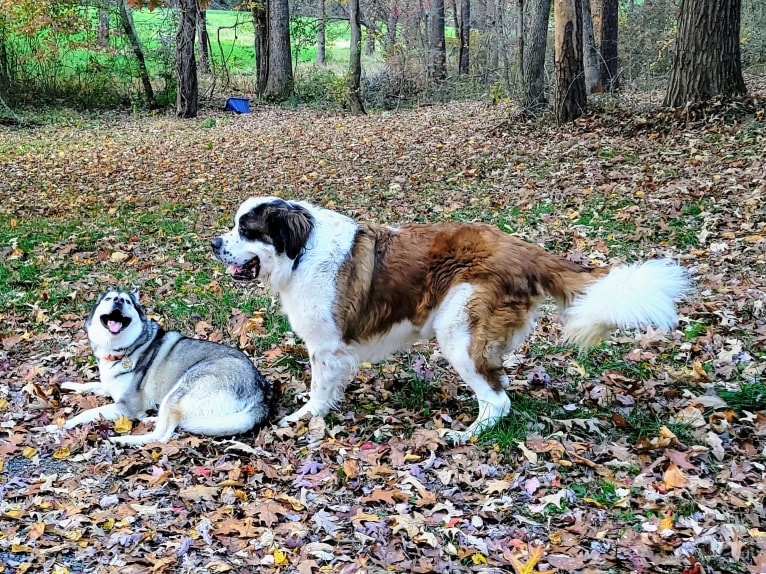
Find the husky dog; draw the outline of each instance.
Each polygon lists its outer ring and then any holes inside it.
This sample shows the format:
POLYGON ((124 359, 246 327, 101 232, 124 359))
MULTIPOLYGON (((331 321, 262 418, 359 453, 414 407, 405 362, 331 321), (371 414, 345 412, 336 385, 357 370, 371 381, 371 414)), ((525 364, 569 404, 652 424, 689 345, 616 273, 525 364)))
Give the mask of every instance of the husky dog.
MULTIPOLYGON (((249 358, 239 350, 219 344, 188 338, 175 331, 166 331, 156 322, 149 319, 140 305, 138 292, 129 293, 111 289, 100 296, 86 320, 87 335, 99 365, 100 381, 86 384, 67 382, 61 388, 80 393, 89 392, 113 398, 114 403, 87 410, 66 421, 63 428, 67 429, 102 418, 112 420, 122 417, 143 418, 148 410, 158 406, 154 430, 148 434, 112 437, 110 441, 125 445, 139 445, 154 441, 167 442, 177 427, 192 433, 211 435, 233 435, 263 424, 269 415, 273 397, 272 387, 257 370, 249 358)), ((55 431, 59 428, 51 424, 47 430, 55 431)))
POLYGON ((502 367, 502 356, 520 345, 533 327, 536 310, 547 294, 556 299, 562 319, 564 339, 585 349, 616 328, 630 328, 651 325, 671 330, 678 320, 674 301, 689 287, 686 270, 668 259, 590 269, 485 224, 459 222, 403 225, 392 227, 357 222, 341 213, 304 202, 287 201, 273 196, 247 199, 237 210, 232 229, 211 241, 212 250, 235 280, 262 280, 279 298, 294 331, 304 340, 309 353, 312 375, 309 401, 282 421, 283 425, 305 417, 324 415, 342 400, 344 388, 359 363, 379 360, 415 341, 436 338, 445 357, 476 394, 480 415, 466 430, 451 430, 449 437, 463 443, 511 412, 511 402, 505 390, 509 380, 502 367))

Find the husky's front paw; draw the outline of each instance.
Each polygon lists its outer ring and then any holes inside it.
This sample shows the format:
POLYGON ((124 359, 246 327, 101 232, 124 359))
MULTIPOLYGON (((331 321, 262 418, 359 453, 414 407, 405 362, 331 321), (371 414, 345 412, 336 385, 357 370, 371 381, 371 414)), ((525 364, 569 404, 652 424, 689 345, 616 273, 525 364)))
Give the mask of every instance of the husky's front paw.
POLYGON ((60 384, 60 390, 66 390, 74 392, 81 393, 83 390, 84 385, 82 383, 78 383, 70 381, 66 381, 60 384))
POLYGON ((157 440, 152 434, 145 434, 143 435, 134 435, 112 436, 108 440, 114 444, 124 446, 141 446, 150 442, 154 442, 157 440))
POLYGON ((62 428, 55 424, 50 424, 41 427, 37 427, 32 430, 35 430, 50 434, 57 435, 62 435, 66 433, 66 429, 62 428))
POLYGON ((462 431, 448 430, 444 435, 447 439, 449 441, 455 445, 461 445, 465 444, 471 440, 475 435, 471 432, 466 431, 462 431))

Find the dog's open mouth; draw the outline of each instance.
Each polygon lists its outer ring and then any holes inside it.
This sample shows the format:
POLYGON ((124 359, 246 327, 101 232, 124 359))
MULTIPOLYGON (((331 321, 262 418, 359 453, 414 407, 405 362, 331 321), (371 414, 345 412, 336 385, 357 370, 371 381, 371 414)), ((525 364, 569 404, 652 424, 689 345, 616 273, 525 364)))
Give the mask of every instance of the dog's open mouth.
POLYGON ((254 257, 254 258, 242 265, 231 265, 227 268, 227 272, 231 275, 233 279, 241 281, 248 281, 256 279, 258 277, 260 269, 260 262, 258 257, 254 257))
POLYGON ((115 309, 111 313, 102 315, 100 316, 100 320, 103 326, 112 334, 118 334, 128 326, 132 322, 131 318, 123 315, 119 310, 115 309))

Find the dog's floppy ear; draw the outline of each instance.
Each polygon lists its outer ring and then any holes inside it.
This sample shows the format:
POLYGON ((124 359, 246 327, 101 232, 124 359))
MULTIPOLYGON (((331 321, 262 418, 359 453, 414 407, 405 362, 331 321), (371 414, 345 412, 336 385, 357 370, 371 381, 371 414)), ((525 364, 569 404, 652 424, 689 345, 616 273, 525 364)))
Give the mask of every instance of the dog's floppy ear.
POLYGON ((313 229, 314 221, 310 213, 302 206, 280 200, 270 207, 269 212, 266 219, 269 233, 278 252, 283 252, 291 259, 295 259, 305 246, 313 229))

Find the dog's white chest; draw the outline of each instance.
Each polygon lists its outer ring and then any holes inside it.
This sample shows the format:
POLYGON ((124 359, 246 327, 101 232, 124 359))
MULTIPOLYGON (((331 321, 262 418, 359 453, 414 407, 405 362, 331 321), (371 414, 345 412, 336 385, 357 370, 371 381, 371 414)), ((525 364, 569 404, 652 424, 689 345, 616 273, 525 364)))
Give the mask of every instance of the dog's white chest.
POLYGON ((99 373, 101 382, 114 401, 121 401, 128 400, 135 390, 135 377, 132 370, 135 366, 129 357, 125 357, 115 360, 99 359, 99 373))

